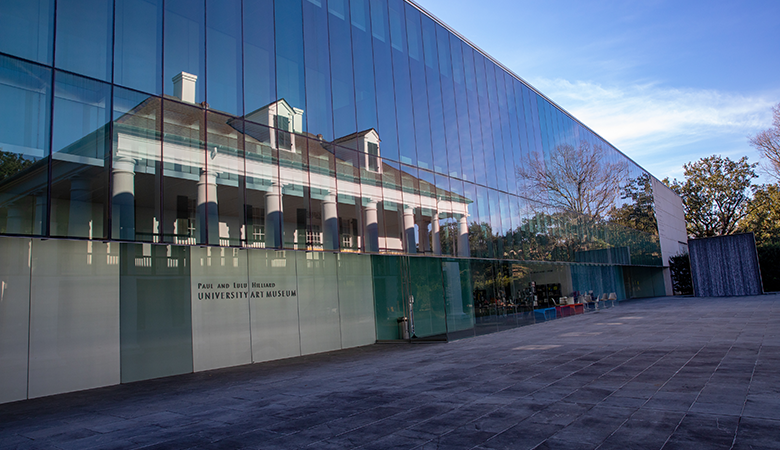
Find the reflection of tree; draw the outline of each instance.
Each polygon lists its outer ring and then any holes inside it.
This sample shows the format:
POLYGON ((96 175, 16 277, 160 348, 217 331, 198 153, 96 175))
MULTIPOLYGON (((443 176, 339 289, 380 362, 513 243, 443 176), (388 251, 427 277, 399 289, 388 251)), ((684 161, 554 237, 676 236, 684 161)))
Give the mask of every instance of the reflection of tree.
POLYGON ((0 180, 4 180, 13 176, 19 173, 33 165, 35 161, 31 159, 24 158, 24 155, 20 154, 5 152, 0 151, 0 180))
POLYGON ((581 141, 577 147, 565 143, 554 148, 547 159, 538 153, 530 159, 527 165, 517 169, 517 175, 527 182, 527 193, 535 200, 549 205, 558 210, 578 213, 584 216, 598 220, 613 206, 622 184, 627 177, 628 167, 624 161, 610 162, 603 148, 598 145, 592 145, 585 141, 581 141))
POLYGON ((494 244, 497 237, 493 234, 492 227, 487 222, 478 223, 474 222, 469 227, 468 233, 469 239, 469 248, 472 256, 477 257, 484 257, 491 258, 495 257, 493 253, 494 251, 494 244))
POLYGON ((654 209, 654 199, 652 189, 652 184, 650 175, 645 173, 638 177, 629 179, 627 183, 623 188, 621 194, 621 199, 629 201, 618 208, 613 207, 609 214, 611 222, 651 234, 657 235, 658 231, 657 222, 654 209))

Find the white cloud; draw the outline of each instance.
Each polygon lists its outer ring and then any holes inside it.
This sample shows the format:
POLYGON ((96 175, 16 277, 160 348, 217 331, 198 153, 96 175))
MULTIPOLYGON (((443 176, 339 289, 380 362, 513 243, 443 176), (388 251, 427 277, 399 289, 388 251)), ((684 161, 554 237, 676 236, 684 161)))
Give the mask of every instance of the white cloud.
POLYGON ((539 78, 531 82, 549 97, 595 131, 619 148, 627 146, 643 148, 649 146, 667 147, 711 139, 719 135, 732 135, 736 133, 746 136, 771 125, 771 108, 777 100, 769 96, 751 97, 706 90, 665 88, 652 83, 615 87, 606 87, 589 82, 539 78))
POLYGON ((751 162, 759 162, 758 153, 751 148, 746 140, 748 136, 771 125, 771 107, 777 103, 778 94, 749 96, 721 92, 713 90, 668 88, 652 83, 608 87, 589 82, 558 79, 537 78, 529 81, 551 99, 659 178, 666 176, 682 177, 682 164, 716 153, 734 159, 747 154, 751 162))

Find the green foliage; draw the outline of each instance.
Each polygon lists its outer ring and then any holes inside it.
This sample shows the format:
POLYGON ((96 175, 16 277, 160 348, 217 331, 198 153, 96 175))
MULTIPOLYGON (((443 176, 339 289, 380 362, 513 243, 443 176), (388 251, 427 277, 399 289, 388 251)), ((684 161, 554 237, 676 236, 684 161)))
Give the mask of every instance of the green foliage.
POLYGON ((35 161, 31 159, 25 159, 23 154, 19 154, 0 151, 0 180, 4 180, 13 176, 31 166, 35 161))
POLYGON ((689 256, 686 252, 669 258, 669 264, 674 292, 684 295, 693 295, 693 290, 689 256))
POLYGON ((737 161, 715 155, 684 165, 685 181, 681 183, 675 179, 669 186, 682 198, 689 235, 698 238, 732 234, 739 231, 738 223, 748 214, 749 190, 753 179, 757 177, 755 170, 756 164, 749 164, 746 156, 737 161))
POLYGON ((740 230, 744 232, 753 232, 758 246, 766 244, 780 244, 780 186, 771 184, 769 185, 762 185, 753 187, 753 196, 749 203, 748 213, 740 223, 740 230))
POLYGON ((658 230, 654 207, 654 201, 651 178, 649 174, 643 174, 638 177, 629 179, 627 184, 622 189, 621 200, 629 200, 617 209, 613 207, 609 214, 611 222, 630 228, 652 234, 653 235, 658 235, 658 230))
POLYGON ((758 246, 757 250, 764 292, 773 292, 780 291, 780 243, 774 243, 772 244, 766 244, 758 246))

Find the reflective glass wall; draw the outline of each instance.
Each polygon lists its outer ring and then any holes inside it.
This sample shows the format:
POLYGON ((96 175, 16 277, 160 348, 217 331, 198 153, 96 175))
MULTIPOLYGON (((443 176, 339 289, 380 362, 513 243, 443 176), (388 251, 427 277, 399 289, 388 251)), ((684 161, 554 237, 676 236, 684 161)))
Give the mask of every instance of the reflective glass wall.
POLYGON ((0 121, 0 230, 1 234, 186 245, 414 255, 499 261, 554 262, 658 267, 662 266, 650 175, 527 84, 411 4, 401 0, 118 0, 114 2, 59 0, 7 1, 0 3, 0 121))

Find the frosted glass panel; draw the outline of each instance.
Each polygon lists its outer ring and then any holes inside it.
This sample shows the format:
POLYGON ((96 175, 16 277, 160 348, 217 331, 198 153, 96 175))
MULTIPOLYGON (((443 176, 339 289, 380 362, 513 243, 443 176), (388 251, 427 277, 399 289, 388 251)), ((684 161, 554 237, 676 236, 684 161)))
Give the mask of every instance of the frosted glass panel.
POLYGON ((10 238, 1 238, 0 243, 0 403, 24 399, 27 397, 27 377, 30 273, 30 239, 10 238))
POLYGON ((360 255, 343 253, 338 255, 338 281, 341 324, 341 340, 343 348, 372 344, 376 342, 376 334, 374 314, 374 303, 370 255, 360 255))
POLYGON ((334 253, 314 252, 297 252, 297 267, 299 295, 300 316, 301 354, 308 354, 341 349, 341 343, 339 319, 339 307, 337 271, 337 257, 334 253))
POLYGON ((247 251, 234 248, 213 248, 191 247, 191 285, 194 371, 198 371, 252 363, 249 309, 249 294, 247 274, 247 251))
POLYGON ((55 240, 35 241, 32 246, 32 265, 29 374, 29 398, 120 383, 119 286, 119 245, 99 242, 55 240))
POLYGON ((295 255, 291 252, 268 250, 252 250, 249 254, 250 309, 252 336, 252 358, 254 362, 265 361, 301 355, 301 351, 298 327, 298 300, 296 278, 295 255))
POLYGON ((193 372, 189 255, 191 247, 144 244, 122 244, 120 250, 121 375, 122 383, 193 372))

